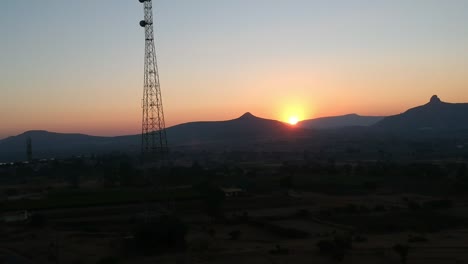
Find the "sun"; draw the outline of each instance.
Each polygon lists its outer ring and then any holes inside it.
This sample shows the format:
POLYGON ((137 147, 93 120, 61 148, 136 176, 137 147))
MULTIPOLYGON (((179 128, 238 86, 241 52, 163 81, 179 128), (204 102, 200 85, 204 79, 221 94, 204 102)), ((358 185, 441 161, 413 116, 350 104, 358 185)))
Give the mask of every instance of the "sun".
POLYGON ((299 120, 297 116, 291 116, 288 121, 290 125, 295 125, 297 124, 299 120))

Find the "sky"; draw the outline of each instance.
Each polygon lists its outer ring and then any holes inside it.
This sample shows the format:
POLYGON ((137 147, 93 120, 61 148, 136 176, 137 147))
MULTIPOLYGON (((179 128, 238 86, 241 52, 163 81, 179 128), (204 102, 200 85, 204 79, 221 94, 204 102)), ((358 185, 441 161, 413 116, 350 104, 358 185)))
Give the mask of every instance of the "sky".
MULTIPOLYGON (((353 113, 364 115, 394 115, 412 107, 426 103, 434 93, 446 102, 468 102, 468 0, 339 0, 153 0, 157 57, 167 127, 190 121, 233 119, 248 111, 261 117, 286 121, 292 116, 304 119, 353 113)), ((137 24, 143 17, 143 6, 136 0, 23 0, 19 1, 0 1, 0 139, 29 130, 44 130, 68 133, 73 132, 107 136, 141 133, 143 80, 144 30, 137 24)))

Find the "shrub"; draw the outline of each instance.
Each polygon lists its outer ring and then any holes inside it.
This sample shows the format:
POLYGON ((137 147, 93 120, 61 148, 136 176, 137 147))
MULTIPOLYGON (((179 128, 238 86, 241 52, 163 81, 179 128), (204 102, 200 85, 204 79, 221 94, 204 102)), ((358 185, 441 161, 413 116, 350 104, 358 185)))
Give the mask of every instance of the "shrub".
POLYGON ((408 242, 411 243, 417 243, 424 242, 428 242, 428 239, 426 237, 422 236, 418 235, 420 236, 411 236, 408 238, 408 242))
POLYGON ((115 257, 110 256, 108 257, 104 257, 97 261, 97 264, 118 264, 120 261, 115 257))
POLYGON ((239 230, 233 230, 235 231, 231 231, 229 234, 231 240, 238 240, 241 234, 241 231, 239 230))
POLYGON ((185 249, 186 245, 185 237, 188 230, 187 226, 177 218, 172 216, 164 216, 157 220, 142 224, 135 229, 134 234, 136 248, 146 255, 151 255, 180 250, 185 249))
POLYGON ((401 263, 404 264, 407 262, 407 258, 409 250, 409 246, 401 244, 397 244, 395 245, 394 245, 393 249, 400 257, 401 263))
POLYGON ((280 245, 276 245, 275 249, 269 251, 270 254, 275 255, 288 255, 289 253, 289 249, 281 247, 280 245))
POLYGON ((46 223, 46 220, 44 215, 36 213, 35 213, 31 215, 29 223, 31 227, 38 228, 44 227, 46 223))
POLYGON ((423 204, 424 209, 425 208, 432 209, 448 209, 453 207, 453 201, 451 200, 431 200, 433 201, 428 201, 423 204))
POLYGON ((329 256, 330 257, 334 260, 339 261, 343 261, 344 257, 347 252, 352 246, 352 242, 350 237, 344 237, 346 236, 341 237, 337 236, 332 240, 320 240, 317 244, 317 246, 321 255, 329 256))
POLYGON ((335 245, 332 240, 319 240, 316 245, 318 248, 321 255, 327 255, 334 251, 335 245))
POLYGON ((305 209, 300 209, 296 212, 296 216, 300 218, 307 218, 310 214, 309 210, 305 209))
POLYGON ((366 242, 368 241, 367 237, 361 235, 357 235, 354 237, 354 241, 358 243, 366 242))

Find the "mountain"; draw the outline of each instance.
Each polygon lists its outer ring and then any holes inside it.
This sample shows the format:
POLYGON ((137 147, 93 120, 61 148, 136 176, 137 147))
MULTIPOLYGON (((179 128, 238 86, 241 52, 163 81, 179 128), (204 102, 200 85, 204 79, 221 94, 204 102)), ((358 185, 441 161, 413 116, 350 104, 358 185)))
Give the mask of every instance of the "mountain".
MULTIPOLYGON (((255 142, 287 139, 291 137, 308 135, 308 131, 279 121, 260 118, 250 113, 246 113, 240 117, 232 120, 222 121, 213 121, 193 122, 177 125, 166 129, 167 136, 170 147, 204 146, 211 145, 235 147, 250 146, 255 142)), ((114 137, 100 137, 81 134, 67 134, 42 131, 29 131, 19 135, 0 140, 0 161, 24 160, 26 156, 26 141, 29 136, 32 140, 33 156, 37 158, 66 156, 117 151, 135 152, 140 150, 141 135, 134 135, 114 137)))
POLYGON ((137 136, 102 137, 92 136, 83 134, 59 133, 37 130, 25 132, 19 135, 6 138, 0 141, 0 161, 20 160, 24 160, 26 156, 26 142, 27 138, 31 138, 34 157, 44 158, 45 157, 55 157, 77 155, 126 149, 135 149, 140 146, 137 136))
POLYGON ((289 136, 294 136, 299 133, 305 133, 304 130, 276 120, 265 119, 257 117, 248 112, 238 118, 225 121, 207 121, 186 123, 174 126, 167 129, 168 140, 175 142, 180 145, 185 144, 193 145, 219 142, 228 143, 234 143, 261 140, 268 140, 288 137, 289 136))
POLYGON ((441 101, 437 95, 433 95, 427 104, 410 109, 403 113, 387 117, 375 124, 373 127, 383 130, 396 131, 417 131, 423 130, 434 131, 463 130, 468 129, 468 103, 448 103, 441 101))
MULTIPOLYGON (((294 145, 298 149, 305 148, 304 142, 318 147, 325 141, 329 141, 331 145, 337 144, 337 140, 367 142, 370 137, 382 139, 388 135, 393 136, 415 136, 421 140, 421 135, 425 135, 449 138, 461 138, 465 141, 468 130, 468 103, 450 103, 442 102, 437 96, 433 96, 427 104, 410 109, 403 113, 383 118, 379 117, 360 116, 355 114, 333 117, 328 117, 305 120, 294 126, 279 121, 256 117, 250 113, 246 113, 238 118, 224 121, 207 121, 186 123, 167 128, 167 137, 171 149, 244 149, 254 150, 256 146, 264 150, 283 150, 294 145), (435 133, 411 133, 415 131, 432 131, 435 133), (332 131, 328 130, 318 131, 327 128, 337 128, 332 131), (292 145, 287 143, 294 142, 292 145)), ((26 160, 26 139, 31 138, 34 158, 59 157, 97 153, 105 153, 113 151, 121 151, 139 153, 141 141, 141 135, 133 135, 114 137, 99 137, 80 134, 67 134, 42 131, 29 131, 19 135, 0 140, 0 162, 16 160, 26 160)))
POLYGON ((362 116, 355 114, 349 114, 347 115, 337 116, 317 118, 314 119, 304 120, 298 123, 299 126, 304 128, 323 129, 330 129, 346 127, 355 126, 369 126, 373 125, 383 119, 385 117, 377 116, 362 116))

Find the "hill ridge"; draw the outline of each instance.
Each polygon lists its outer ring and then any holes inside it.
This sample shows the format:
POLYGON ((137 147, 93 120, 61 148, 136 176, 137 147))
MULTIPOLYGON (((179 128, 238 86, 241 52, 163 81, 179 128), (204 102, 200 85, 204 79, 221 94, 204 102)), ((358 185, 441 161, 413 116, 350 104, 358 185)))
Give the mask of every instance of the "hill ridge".
POLYGON ((389 116, 375 124, 374 127, 380 129, 407 131, 416 130, 453 130, 468 129, 468 103, 451 103, 443 102, 437 95, 433 95, 430 99, 429 102, 423 105, 411 108, 400 114, 389 116))

